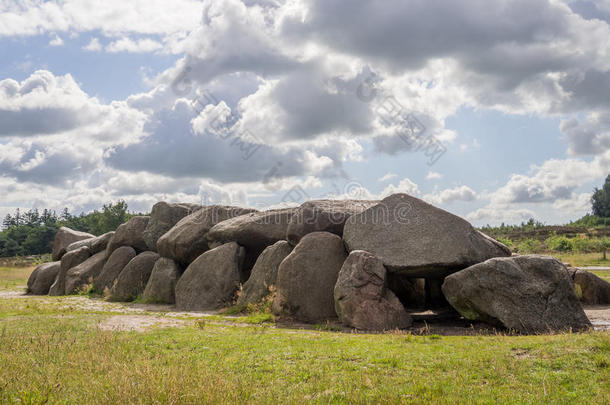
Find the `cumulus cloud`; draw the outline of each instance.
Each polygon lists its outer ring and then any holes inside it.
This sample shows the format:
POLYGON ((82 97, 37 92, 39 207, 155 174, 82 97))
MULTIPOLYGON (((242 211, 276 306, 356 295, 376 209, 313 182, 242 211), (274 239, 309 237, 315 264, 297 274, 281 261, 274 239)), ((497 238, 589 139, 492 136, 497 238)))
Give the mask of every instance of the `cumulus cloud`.
POLYGON ((572 194, 581 184, 591 182, 605 175, 608 167, 601 165, 599 160, 588 162, 574 159, 562 160, 552 159, 539 166, 533 168, 534 174, 530 176, 522 175, 512 175, 507 184, 496 191, 491 198, 493 202, 502 204, 515 203, 547 203, 569 198, 572 194))
MULTIPOLYGON (((585 199, 578 187, 606 175, 610 166, 610 101, 610 27, 607 22, 609 2, 532 0, 502 1, 465 0, 459 3, 433 0, 371 2, 364 0, 297 0, 293 1, 177 0, 169 8, 164 0, 108 1, 101 4, 92 0, 38 1, 4 1, 0 7, 0 37, 48 34, 58 46, 64 36, 88 32, 95 36, 83 49, 89 51, 181 54, 180 61, 156 78, 152 90, 107 104, 83 92, 72 76, 39 71, 20 82, 9 79, 0 82, 0 162, 1 178, 27 183, 46 182, 54 186, 70 181, 72 193, 56 195, 84 208, 89 202, 75 200, 75 193, 90 188, 90 201, 131 194, 142 207, 149 201, 145 195, 199 198, 202 186, 221 200, 247 201, 247 197, 234 190, 225 196, 222 189, 236 184, 259 193, 308 179, 310 187, 341 172, 345 162, 367 159, 363 144, 377 153, 395 155, 421 149, 404 141, 404 121, 387 119, 397 111, 384 108, 390 100, 400 109, 399 119, 410 113, 421 123, 426 135, 448 146, 462 135, 446 128, 447 119, 464 107, 562 118, 561 127, 570 155, 593 158, 550 160, 524 174, 516 174, 489 196, 490 205, 471 214, 473 218, 523 218, 532 213, 521 204, 548 204, 559 210, 579 209, 585 199)), ((439 204, 477 199, 482 194, 463 186, 426 194, 427 199, 439 204)), ((421 195, 418 185, 406 178, 375 196, 362 185, 362 194, 375 199, 397 192, 421 195)), ((477 141, 458 140, 465 149, 479 148, 477 141)), ((442 180, 441 174, 429 172, 427 180, 442 180)), ((389 173, 378 180, 384 182, 396 178, 389 173)))
POLYGON ((135 40, 128 38, 122 38, 118 40, 111 43, 105 47, 105 51, 112 53, 126 52, 137 53, 145 53, 158 51, 163 49, 163 45, 159 42, 149 38, 135 40))
POLYGON ((445 189, 437 193, 424 195, 423 199, 433 204, 443 205, 451 203, 457 201, 463 201, 467 202, 474 201, 477 197, 476 192, 469 187, 465 186, 461 186, 450 189, 445 189))
POLYGON ((97 52, 102 50, 102 46, 98 38, 92 38, 88 45, 84 46, 83 49, 84 50, 92 52, 97 52))
POLYGON ((41 2, 36 0, 7 0, 0 5, 0 36, 32 36, 45 31, 58 32, 77 32, 100 31, 109 36, 122 35, 127 32, 142 34, 171 34, 195 28, 199 22, 201 10, 201 2, 197 0, 174 0, 168 8, 168 2, 161 0, 135 0, 128 2, 117 0, 107 0, 102 3, 94 0, 54 0, 41 2))
MULTIPOLYGON (((10 79, 0 81, 0 137, 54 135, 87 128, 89 133, 96 141, 113 140, 125 141, 129 139, 124 130, 135 131, 143 115, 127 107, 125 103, 117 102, 103 105, 97 98, 88 96, 79 86, 71 75, 57 76, 48 71, 39 70, 21 82, 10 79)), ((74 137, 84 138, 87 134, 82 132, 74 137)))
POLYGON ((586 118, 582 120, 575 118, 564 120, 561 123, 560 128, 566 139, 568 144, 568 152, 572 155, 600 155, 610 150, 610 111, 592 112, 586 118))
POLYGON ((420 192, 418 185, 408 178, 404 178, 396 185, 391 184, 386 187, 379 195, 379 199, 385 198, 393 194, 400 193, 406 193, 415 196, 419 196, 420 192))
POLYGON ((505 206, 503 207, 500 206, 496 207, 490 207, 478 209, 466 215, 466 219, 483 224, 492 224, 509 223, 507 224, 519 223, 526 221, 535 217, 535 213, 531 210, 527 209, 512 209, 505 206))

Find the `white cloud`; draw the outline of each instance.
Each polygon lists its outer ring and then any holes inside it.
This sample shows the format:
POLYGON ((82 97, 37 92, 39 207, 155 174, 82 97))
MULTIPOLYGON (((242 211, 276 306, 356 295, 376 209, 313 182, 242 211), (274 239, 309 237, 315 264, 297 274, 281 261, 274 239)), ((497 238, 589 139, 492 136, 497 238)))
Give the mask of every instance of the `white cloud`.
POLYGON ((37 35, 43 32, 77 32, 100 31, 107 36, 123 35, 128 32, 142 34, 163 34, 168 35, 194 29, 200 20, 202 6, 200 0, 173 0, 170 7, 165 0, 132 0, 128 2, 117 0, 107 0, 102 3, 95 0, 54 0, 41 2, 37 0, 9 0, 0 3, 0 36, 28 36, 37 35))
POLYGON ((429 171, 426 177, 427 180, 439 180, 443 178, 443 175, 437 172, 429 171))
POLYGON ((491 198, 493 202, 502 204, 515 203, 544 203, 569 198, 580 185, 594 181, 603 177, 607 174, 608 166, 604 165, 601 160, 597 159, 590 162, 572 159, 564 160, 553 159, 547 161, 539 167, 533 167, 534 174, 530 176, 522 175, 512 175, 507 184, 496 191, 491 198))
POLYGON ((118 40, 111 43, 105 47, 105 51, 112 53, 126 52, 133 53, 146 53, 158 51, 163 49, 163 45, 157 41, 149 38, 141 39, 135 41, 129 38, 122 38, 118 40))
POLYGON ((400 193, 406 193, 417 197, 420 193, 418 185, 408 178, 404 178, 396 185, 389 184, 379 195, 378 198, 381 199, 385 198, 393 194, 400 193))
POLYGON ((385 182, 393 179, 398 177, 398 175, 394 173, 388 172, 383 176, 378 179, 379 182, 385 182))
POLYGON ((442 205, 449 204, 456 201, 464 201, 469 202, 474 201, 477 197, 476 192, 469 187, 465 186, 461 186, 455 188, 443 190, 437 193, 424 195, 423 199, 431 203, 431 204, 442 205))
POLYGON ((102 46, 98 38, 93 38, 89 43, 89 44, 82 48, 84 49, 84 50, 93 52, 97 52, 102 50, 102 46))
POLYGON ((65 43, 64 42, 60 36, 56 35, 55 36, 49 43, 50 46, 61 46, 65 43))
POLYGON ((490 207, 478 209, 466 215, 466 219, 481 224, 497 224, 504 223, 511 224, 520 223, 535 217, 535 213, 533 211, 526 209, 513 209, 499 206, 497 207, 490 207))

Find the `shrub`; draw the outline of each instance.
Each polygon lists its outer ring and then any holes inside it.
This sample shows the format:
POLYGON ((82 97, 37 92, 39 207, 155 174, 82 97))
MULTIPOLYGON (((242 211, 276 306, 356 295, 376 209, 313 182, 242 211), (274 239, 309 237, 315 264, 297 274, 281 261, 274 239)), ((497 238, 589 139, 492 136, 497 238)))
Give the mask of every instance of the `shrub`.
POLYGON ((574 250, 574 241, 564 236, 559 236, 555 235, 550 237, 545 241, 548 247, 552 250, 558 252, 570 252, 574 250))
POLYGON ((516 247, 517 253, 538 253, 544 251, 544 245, 541 241, 532 238, 528 238, 520 242, 516 247))

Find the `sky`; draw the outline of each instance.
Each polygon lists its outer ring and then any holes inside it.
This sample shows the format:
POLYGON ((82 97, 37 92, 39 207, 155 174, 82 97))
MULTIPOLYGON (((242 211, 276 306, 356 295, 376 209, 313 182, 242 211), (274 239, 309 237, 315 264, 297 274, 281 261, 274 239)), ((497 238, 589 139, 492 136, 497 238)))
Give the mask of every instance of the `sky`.
POLYGON ((147 212, 158 201, 237 205, 263 209, 298 205, 307 200, 328 198, 381 199, 396 192, 407 192, 477 224, 519 223, 532 218, 550 224, 568 223, 589 212, 591 192, 610 174, 610 0, 464 0, 457 2, 438 0, 111 0, 0 1, 0 217, 17 208, 68 208, 73 212, 87 212, 123 198, 133 211, 147 212))

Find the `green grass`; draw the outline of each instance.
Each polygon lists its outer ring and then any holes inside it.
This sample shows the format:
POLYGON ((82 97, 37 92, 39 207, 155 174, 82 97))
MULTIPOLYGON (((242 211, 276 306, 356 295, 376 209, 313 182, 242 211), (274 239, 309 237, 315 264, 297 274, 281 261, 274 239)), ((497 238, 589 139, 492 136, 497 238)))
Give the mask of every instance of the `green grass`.
MULTIPOLYGON (((178 328, 152 329, 145 332, 121 332, 100 330, 97 324, 122 313, 82 309, 74 303, 87 297, 59 297, 0 299, 0 403, 379 403, 610 403, 610 334, 600 332, 538 336, 417 336, 405 333, 375 334, 337 333, 325 325, 319 325, 319 330, 301 330, 275 327, 268 313, 243 310, 199 319, 184 317, 187 325, 178 328)), ((107 306, 119 306, 97 300, 107 306)))
POLYGON ((18 288, 23 286, 25 288, 27 285, 27 281, 31 273, 34 269, 34 267, 22 267, 18 268, 0 267, 0 290, 14 290, 18 288))
MULTIPOLYGON (((603 260, 603 257, 601 253, 558 253, 555 252, 551 253, 540 253, 543 254, 547 254, 561 259, 564 263, 568 263, 575 267, 597 266, 606 267, 610 267, 610 260, 603 260)), ((610 252, 607 256, 610 257, 610 252)))

